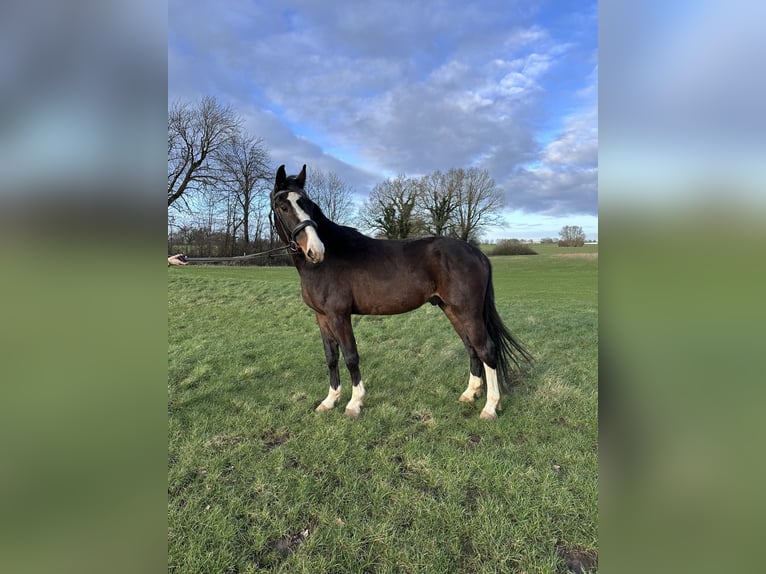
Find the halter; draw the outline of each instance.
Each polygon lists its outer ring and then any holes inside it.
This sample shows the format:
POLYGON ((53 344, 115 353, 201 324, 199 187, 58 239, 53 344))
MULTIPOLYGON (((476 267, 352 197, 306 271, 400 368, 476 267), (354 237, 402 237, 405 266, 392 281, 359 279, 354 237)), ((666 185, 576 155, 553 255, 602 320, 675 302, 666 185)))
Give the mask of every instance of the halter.
POLYGON ((311 226, 316 230, 318 225, 311 219, 309 219, 299 222, 289 233, 286 231, 288 228, 280 212, 276 207, 276 200, 280 195, 294 192, 306 197, 302 192, 291 189, 285 189, 274 193, 271 203, 272 213, 276 214, 278 220, 283 232, 289 235, 290 239, 287 248, 296 253, 299 250, 296 239, 297 235, 307 227, 311 226))

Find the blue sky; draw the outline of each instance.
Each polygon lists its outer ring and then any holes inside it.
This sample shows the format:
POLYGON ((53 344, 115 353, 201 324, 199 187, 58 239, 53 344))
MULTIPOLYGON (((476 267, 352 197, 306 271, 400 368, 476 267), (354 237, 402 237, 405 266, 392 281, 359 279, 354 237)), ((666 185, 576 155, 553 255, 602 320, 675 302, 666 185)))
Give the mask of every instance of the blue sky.
POLYGON ((289 172, 297 172, 302 164, 338 174, 353 188, 360 203, 376 183, 397 175, 417 176, 454 167, 486 168, 506 197, 506 227, 488 230, 486 238, 555 238, 563 225, 581 225, 589 238, 597 238, 598 106, 597 8, 596 3, 484 1, 392 1, 360 3, 304 0, 256 1, 169 0, 168 67, 169 100, 195 100, 211 94, 240 112, 251 135, 263 138, 275 164, 286 163, 289 172))

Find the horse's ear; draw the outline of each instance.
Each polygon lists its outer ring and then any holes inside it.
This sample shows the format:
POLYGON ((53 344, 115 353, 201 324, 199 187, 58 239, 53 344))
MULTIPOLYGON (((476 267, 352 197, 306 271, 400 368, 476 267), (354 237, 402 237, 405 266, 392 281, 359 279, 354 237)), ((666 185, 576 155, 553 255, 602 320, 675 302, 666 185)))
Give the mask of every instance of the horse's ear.
POLYGON ((274 190, 280 190, 286 188, 286 181, 287 177, 286 176, 285 165, 283 164, 278 168, 276 176, 275 185, 274 190))
POLYGON ((304 164, 301 171, 297 177, 297 182, 301 188, 304 188, 306 177, 306 165, 304 164))

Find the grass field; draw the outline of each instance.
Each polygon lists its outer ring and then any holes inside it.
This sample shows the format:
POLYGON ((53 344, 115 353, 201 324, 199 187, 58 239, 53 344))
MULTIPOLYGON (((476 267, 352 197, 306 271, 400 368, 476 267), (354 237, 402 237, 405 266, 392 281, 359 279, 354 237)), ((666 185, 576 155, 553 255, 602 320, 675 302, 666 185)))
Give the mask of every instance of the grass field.
POLYGON ((168 566, 170 572, 516 572, 537 573, 595 571, 598 551, 597 528, 598 443, 597 438, 597 245, 580 248, 546 248, 538 256, 492 258, 498 310, 511 331, 525 343, 538 360, 531 374, 515 386, 496 422, 479 420, 483 398, 472 404, 457 402, 468 381, 468 356, 440 309, 429 305, 401 316, 355 318, 355 329, 367 395, 361 418, 349 421, 342 413, 350 394, 349 373, 342 366, 343 397, 338 409, 319 415, 313 409, 327 394, 328 381, 321 341, 313 314, 301 301, 298 275, 294 268, 169 267, 168 464, 168 566))

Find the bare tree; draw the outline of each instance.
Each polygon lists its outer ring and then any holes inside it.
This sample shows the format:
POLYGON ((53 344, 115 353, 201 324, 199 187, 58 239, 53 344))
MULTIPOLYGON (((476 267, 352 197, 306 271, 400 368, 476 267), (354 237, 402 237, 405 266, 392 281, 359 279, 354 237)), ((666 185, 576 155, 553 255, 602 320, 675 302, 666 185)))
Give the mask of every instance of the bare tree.
POLYGON ((569 247, 584 246, 586 236, 581 226, 564 226, 559 233, 561 239, 558 241, 558 246, 569 247))
POLYGON ((422 223, 416 216, 415 209, 419 194, 419 187, 416 181, 401 175, 394 179, 390 179, 376 185, 360 211, 359 218, 362 225, 383 235, 388 239, 397 239, 415 236, 422 228, 422 223))
POLYGON ((194 230, 194 240, 200 247, 202 256, 227 256, 228 238, 231 234, 230 224, 233 218, 231 211, 232 207, 229 194, 216 185, 201 185, 198 197, 195 203, 194 220, 193 224, 194 230))
MULTIPOLYGON (((240 134, 231 138, 221 150, 219 155, 223 178, 235 204, 235 217, 232 223, 232 234, 235 235, 241 225, 245 249, 251 242, 251 237, 257 238, 261 229, 256 229, 256 234, 252 236, 251 231, 251 217, 255 211, 263 210, 263 198, 267 193, 272 170, 270 166, 269 154, 264 145, 262 139, 240 134)), ((260 217, 255 218, 260 222, 260 217)))
POLYGON ((305 189, 314 202, 319 206, 327 217, 338 224, 347 225, 354 220, 353 209, 352 192, 349 186, 336 173, 331 171, 325 172, 320 169, 310 169, 306 180, 305 189))
POLYGON ((455 235, 464 241, 477 242, 484 228, 502 223, 501 211, 503 200, 502 193, 495 187, 495 183, 487 171, 474 168, 466 170, 461 168, 448 170, 447 177, 458 191, 457 204, 455 212, 455 235))
POLYGON ((420 211, 426 233, 438 236, 448 235, 454 224, 454 216, 458 206, 457 202, 459 195, 459 181, 455 178, 450 178, 440 171, 436 171, 419 179, 418 183, 420 187, 420 211))
POLYGON ((218 154, 240 130, 241 120, 231 107, 218 103, 213 97, 205 97, 195 106, 182 102, 177 102, 172 105, 168 115, 168 207, 193 191, 197 191, 204 185, 217 184, 221 178, 216 163, 218 154))

